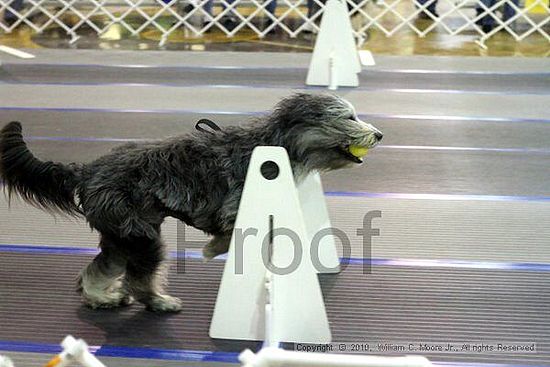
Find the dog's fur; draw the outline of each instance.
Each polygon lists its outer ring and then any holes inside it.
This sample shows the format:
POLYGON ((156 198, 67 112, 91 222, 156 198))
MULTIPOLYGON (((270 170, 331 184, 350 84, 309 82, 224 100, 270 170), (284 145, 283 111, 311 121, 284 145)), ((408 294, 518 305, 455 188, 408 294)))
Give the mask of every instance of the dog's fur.
POLYGON ((130 303, 135 298, 155 311, 177 311, 181 309, 181 301, 163 293, 163 274, 164 246, 161 241, 160 228, 165 217, 171 216, 214 236, 203 252, 207 258, 227 252, 249 161, 253 148, 260 145, 285 147, 288 152, 295 177, 297 181, 312 171, 327 171, 355 165, 362 162, 350 154, 346 147, 352 144, 367 147, 375 146, 383 136, 375 127, 358 119, 350 103, 336 96, 326 95, 296 94, 281 101, 270 114, 244 127, 235 126, 212 132, 198 132, 161 141, 127 144, 88 164, 65 164, 41 161, 33 156, 23 140, 21 125, 17 122, 8 123, 0 133, 0 172, 10 197, 15 192, 28 202, 46 210, 85 216, 91 227, 99 231, 101 253, 81 273, 79 283, 84 300, 91 307, 114 307, 130 303))

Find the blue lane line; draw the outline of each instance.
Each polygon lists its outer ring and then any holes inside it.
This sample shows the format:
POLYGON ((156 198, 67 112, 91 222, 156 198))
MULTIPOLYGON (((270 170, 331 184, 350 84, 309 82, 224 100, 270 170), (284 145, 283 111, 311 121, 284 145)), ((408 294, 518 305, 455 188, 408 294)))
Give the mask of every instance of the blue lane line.
MULTIPOLYGON (((32 62, 30 63, 3 63, 4 66, 13 66, 17 67, 22 65, 27 66, 45 66, 55 68, 107 68, 150 69, 168 69, 189 71, 220 70, 226 70, 230 71, 235 70, 256 70, 260 71, 271 70, 294 70, 298 71, 307 70, 307 66, 301 67, 292 67, 282 66, 278 67, 274 66, 233 66, 229 65, 223 66, 212 66, 206 65, 202 66, 166 65, 128 64, 81 64, 51 63, 32 62)), ((520 72, 519 74, 514 73, 511 75, 534 75, 531 73, 520 72)), ((535 75, 544 75, 546 72, 534 72, 535 75)))
MULTIPOLYGON (((199 351, 189 350, 180 350, 132 347, 112 346, 90 346, 90 351, 99 357, 110 357, 129 358, 152 359, 167 360, 201 362, 215 362, 238 363, 238 353, 226 352, 199 351)), ((41 353, 52 355, 58 354, 62 351, 60 345, 56 344, 28 342, 6 341, 0 341, 0 350, 14 352, 41 353)))
POLYGON ((459 116, 437 115, 424 115, 402 114, 374 114, 376 113, 364 114, 359 113, 358 116, 368 118, 400 119, 417 120, 446 121, 465 121, 488 122, 509 122, 532 123, 550 123, 550 119, 540 118, 526 118, 504 117, 476 116, 459 116))
MULTIPOLYGON (((7 85, 23 85, 46 86, 109 86, 132 87, 154 87, 181 88, 237 89, 285 89, 311 91, 319 90, 323 91, 327 88, 318 86, 309 86, 300 84, 290 85, 257 84, 253 85, 240 84, 187 84, 163 82, 151 83, 117 82, 57 82, 8 81, 4 81, 0 80, 0 84, 7 85)), ((485 95, 550 95, 550 90, 532 91, 514 91, 482 90, 452 89, 433 89, 411 88, 390 88, 363 86, 357 87, 339 87, 343 90, 355 90, 377 92, 414 93, 439 94, 462 94, 485 95)))
MULTIPOLYGON (((344 258, 340 258, 341 264, 358 265, 367 265, 401 267, 426 267, 445 268, 499 270, 516 271, 550 272, 550 263, 503 262, 493 261, 461 260, 446 259, 442 260, 430 259, 391 259, 375 258, 371 259, 365 258, 344 258)), ((0 252, 57 255, 96 255, 100 250, 90 248, 45 246, 23 244, 19 245, 11 244, 0 244, 0 252)), ((190 250, 184 251, 169 251, 170 258, 182 258, 196 260, 202 260, 202 255, 200 251, 190 250)), ((223 255, 216 258, 214 261, 225 261, 228 255, 223 255)))
MULTIPOLYGON (((466 147, 434 146, 414 146, 392 145, 381 145, 377 147, 377 149, 404 150, 419 150, 442 151, 478 152, 512 153, 529 154, 541 154, 545 155, 550 154, 550 149, 540 148, 518 148, 466 147)), ((59 136, 26 136, 24 140, 31 141, 51 141, 74 142, 113 142, 117 143, 132 142, 143 142, 161 140, 160 138, 128 138, 106 137, 81 137, 59 136)))
POLYGON ((24 244, 0 244, 0 251, 3 252, 26 253, 48 254, 67 255, 93 255, 97 254, 100 250, 93 248, 81 248, 77 247, 57 246, 47 246, 24 244))
POLYGON ((38 353, 43 353, 50 354, 54 355, 59 353, 63 350, 59 344, 33 343, 35 342, 9 341, 0 340, 0 350, 3 351, 19 352, 38 353))
MULTIPOLYGON (((226 352, 164 349, 136 347, 110 346, 90 346, 90 351, 98 357, 108 357, 138 359, 151 359, 189 362, 210 362, 239 363, 238 358, 239 353, 233 352, 226 352)), ((46 355, 45 360, 61 352, 61 347, 56 344, 46 343, 6 341, 0 341, 0 351, 48 354, 46 355)), ((431 361, 434 366, 443 367, 547 367, 549 366, 535 365, 504 364, 488 363, 464 362, 445 362, 431 361)))
MULTIPOLYGON (((550 196, 544 196, 540 195, 534 196, 508 195, 490 195, 468 194, 439 194, 417 193, 387 193, 373 192, 351 191, 325 191, 323 195, 330 197, 348 197, 352 198, 356 197, 371 198, 398 199, 425 200, 461 201, 495 201, 518 202, 550 202, 550 196)), ((0 178, 0 187, 4 185, 4 183, 0 178)))
POLYGON ((182 361, 205 362, 214 362, 239 363, 238 358, 239 353, 233 352, 204 351, 186 350, 178 350, 151 348, 130 347, 112 346, 101 346, 94 355, 101 357, 135 358, 182 361))
MULTIPOLYGON (((21 65, 57 67, 68 68, 89 68, 93 67, 100 68, 118 68, 141 69, 164 69, 185 70, 190 71, 195 70, 199 71, 208 70, 282 70, 294 70, 299 71, 304 70, 308 70, 308 66, 299 67, 293 66, 247 66, 219 65, 221 66, 205 65, 188 66, 180 65, 172 65, 130 64, 82 64, 74 63, 70 64, 66 63, 42 63, 40 62, 18 63, 9 62, 2 65, 7 66, 21 66, 21 65)), ((423 69, 390 69, 366 67, 361 70, 367 73, 400 73, 423 74, 432 74, 443 75, 447 74, 454 75, 489 75, 528 76, 539 75, 541 76, 550 75, 549 71, 486 71, 476 70, 445 70, 423 69)))
MULTIPOLYGON (((23 85, 46 86, 112 86, 135 87, 151 87, 155 86, 159 87, 182 88, 197 88, 199 87, 213 89, 281 89, 304 90, 324 90, 327 88, 314 86, 306 86, 298 84, 294 85, 280 85, 258 84, 254 85, 222 84, 187 84, 163 82, 155 83, 114 82, 54 82, 56 81, 48 82, 16 81, 4 81, 0 80, 0 84, 7 85, 23 85)), ((525 93, 510 92, 508 93, 516 95, 527 94, 538 94, 545 95, 550 94, 550 90, 548 93, 541 92, 541 93, 536 92, 532 93, 527 92, 525 93)), ((506 94, 509 92, 486 92, 489 94, 506 94)), ((371 90, 387 91, 390 89, 366 89, 371 90)), ((362 89, 361 87, 353 89, 362 89)))
POLYGON ((387 69, 381 68, 379 69, 368 69, 368 72, 393 73, 418 74, 426 74, 447 75, 445 74, 454 75, 486 75, 519 76, 545 76, 550 75, 550 72, 546 71, 521 71, 517 72, 511 71, 485 71, 477 70, 479 71, 471 70, 445 70, 423 69, 387 69))
POLYGON ((486 261, 464 260, 452 260, 448 259, 444 260, 424 259, 374 259, 352 258, 341 258, 342 263, 349 262, 350 265, 369 265, 381 266, 404 267, 426 267, 443 268, 466 269, 494 270, 517 271, 550 272, 550 264, 542 263, 520 263, 508 262, 486 261))
POLYGON ((395 145, 379 145, 376 149, 385 149, 408 150, 418 150, 441 151, 449 151, 472 152, 484 152, 507 153, 515 153, 538 154, 550 154, 550 148, 504 148, 482 147, 464 147, 442 146, 417 146, 395 145))
POLYGON ((148 139, 142 138, 127 138, 105 137, 81 137, 59 136, 25 136, 25 141, 51 141, 74 142, 122 142, 120 143, 129 142, 146 142, 148 141, 161 140, 152 138, 148 139))
MULTIPOLYGON (((432 362, 432 366, 449 367, 548 367, 548 365, 530 365, 508 364, 487 363, 465 362, 432 362)), ((429 354, 427 357, 429 358, 429 354)))
POLYGON ((550 196, 516 196, 494 195, 473 195, 451 194, 429 194, 407 193, 385 193, 361 192, 327 191, 324 195, 332 197, 358 197, 375 198, 398 199, 431 200, 464 201, 508 201, 531 202, 550 202, 550 196))
POLYGON ((482 90, 453 89, 432 89, 410 88, 383 88, 361 87, 349 87, 349 90, 378 91, 400 93, 414 93, 437 94, 456 94, 491 95, 515 95, 519 96, 526 95, 550 95, 550 89, 538 91, 514 91, 482 90))
POLYGON ((112 113, 139 113, 162 114, 201 114, 224 115, 233 115, 256 116, 267 114, 268 111, 260 111, 256 112, 252 111, 233 111, 211 110, 175 109, 128 109, 106 108, 81 108, 77 107, 73 108, 61 107, 23 107, 1 106, 0 111, 39 111, 62 112, 69 112, 112 113))
MULTIPOLYGON (((77 107, 73 108, 61 107, 31 107, 1 106, 0 111, 39 111, 62 112, 97 113, 139 113, 162 114, 174 114, 178 115, 189 114, 196 114, 248 116, 259 116, 267 114, 270 111, 226 111, 220 110, 196 109, 129 109, 107 108, 81 108, 77 107)), ((508 122, 531 123, 550 123, 550 119, 542 118, 526 118, 504 117, 472 116, 423 115, 405 114, 387 114, 365 113, 359 113, 358 116, 367 119, 373 118, 388 119, 423 120, 446 121, 467 121, 490 122, 508 122)))

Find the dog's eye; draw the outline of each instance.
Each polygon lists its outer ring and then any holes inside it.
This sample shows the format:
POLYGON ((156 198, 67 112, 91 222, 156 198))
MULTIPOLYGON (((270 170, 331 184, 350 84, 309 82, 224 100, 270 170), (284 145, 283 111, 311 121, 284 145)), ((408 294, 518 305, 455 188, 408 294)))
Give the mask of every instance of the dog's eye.
POLYGON ((347 119, 355 121, 357 121, 356 116, 354 115, 349 115, 347 119))

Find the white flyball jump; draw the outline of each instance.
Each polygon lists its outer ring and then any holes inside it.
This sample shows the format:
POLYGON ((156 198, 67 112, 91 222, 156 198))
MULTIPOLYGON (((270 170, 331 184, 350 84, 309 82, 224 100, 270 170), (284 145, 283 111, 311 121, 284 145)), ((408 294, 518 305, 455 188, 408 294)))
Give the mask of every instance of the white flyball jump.
POLYGON ((286 150, 281 147, 257 147, 253 152, 249 166, 227 258, 210 328, 210 336, 214 338, 244 340, 264 340, 264 347, 257 354, 247 349, 238 356, 243 367, 268 367, 291 366, 314 367, 431 367, 430 361, 423 356, 384 357, 356 355, 298 352, 279 349, 279 342, 310 343, 327 343, 331 341, 331 334, 317 273, 333 273, 339 271, 339 262, 324 197, 319 174, 311 174, 296 186, 286 150))
POLYGON ((296 187, 287 152, 283 147, 257 147, 253 152, 249 166, 236 220, 234 230, 210 328, 211 338, 246 340, 267 340, 271 346, 280 342, 327 343, 332 339, 317 272, 339 272, 339 262, 333 238, 330 234, 322 238, 312 252, 311 240, 320 229, 331 227, 319 176, 315 175, 306 178, 299 188, 296 187), (266 178, 262 172, 264 168, 271 173, 279 173, 266 178))
POLYGON ((63 350, 46 365, 46 367, 63 367, 77 363, 83 367, 106 367, 103 363, 96 358, 89 350, 87 343, 81 339, 76 339, 70 335, 67 335, 61 344, 63 350))
POLYGON ((337 0, 328 0, 326 4, 311 61, 306 81, 306 85, 323 86, 328 86, 329 89, 334 90, 340 86, 351 87, 357 87, 359 83, 358 75, 361 71, 361 64, 358 52, 356 46, 352 26, 345 1, 337 0))
POLYGON ((320 273, 336 273, 340 272, 340 262, 331 229, 332 227, 329 216, 320 176, 317 172, 309 175, 301 182, 297 186, 300 204, 304 219, 308 236, 311 243, 318 244, 318 249, 312 249, 318 256, 312 256, 316 270, 320 273))

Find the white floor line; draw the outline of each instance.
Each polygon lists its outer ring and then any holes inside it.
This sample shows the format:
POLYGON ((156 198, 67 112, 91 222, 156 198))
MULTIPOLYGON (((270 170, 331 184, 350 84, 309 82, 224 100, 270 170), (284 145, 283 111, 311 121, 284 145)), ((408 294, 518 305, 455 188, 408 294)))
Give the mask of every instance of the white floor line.
POLYGON ((22 51, 17 49, 2 45, 0 45, 0 51, 11 55, 17 57, 25 59, 28 59, 35 58, 35 55, 22 51))

